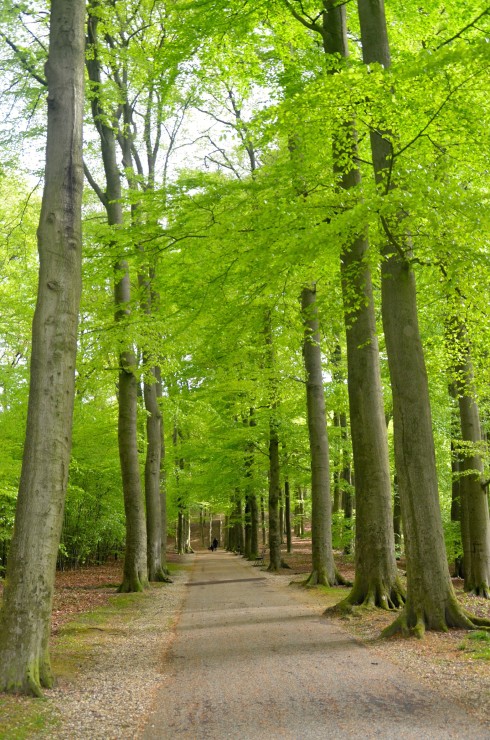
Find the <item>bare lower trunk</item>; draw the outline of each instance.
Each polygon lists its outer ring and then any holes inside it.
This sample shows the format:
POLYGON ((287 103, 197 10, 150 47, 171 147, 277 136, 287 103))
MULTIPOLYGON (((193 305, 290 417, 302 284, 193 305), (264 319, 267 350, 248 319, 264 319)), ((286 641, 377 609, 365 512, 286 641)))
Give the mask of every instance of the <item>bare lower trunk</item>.
POLYGON ((290 486, 289 481, 290 480, 286 479, 285 484, 284 494, 285 502, 285 527, 286 535, 287 551, 289 555, 292 551, 291 528, 291 503, 290 486))
POLYGON ((261 523, 262 539, 262 543, 263 547, 265 547, 267 539, 266 521, 265 512, 264 498, 262 495, 260 498, 260 505, 261 523))
POLYGON ((162 419, 157 397, 157 379, 154 370, 152 374, 156 382, 144 382, 144 398, 147 415, 146 420, 146 427, 147 447, 145 465, 145 489, 146 511, 147 543, 148 577, 151 582, 166 580, 166 575, 163 569, 161 560, 162 552, 162 520, 160 484, 161 480, 161 470, 162 434, 161 429, 162 419))
POLYGON ((245 522, 244 529, 245 527, 244 550, 244 555, 247 559, 251 559, 251 521, 250 502, 247 496, 245 502, 245 522))
POLYGON ((269 524, 269 539, 270 561, 268 570, 275 572, 279 572, 281 565, 281 541, 279 516, 280 482, 279 443, 277 428, 275 420, 271 417, 270 428, 269 451, 269 493, 268 502, 269 524))
POLYGON ((27 427, 14 531, 8 562, 2 609, 0 615, 0 690, 39 695, 42 687, 50 687, 53 682, 49 654, 49 638, 55 569, 62 524, 70 458, 78 316, 81 288, 81 200, 83 181, 82 156, 82 134, 84 67, 84 26, 85 4, 82 0, 51 0, 50 45, 46 72, 48 84, 48 112, 45 181, 38 233, 39 279, 36 308, 33 323, 27 427))
POLYGON ((305 328, 303 350, 306 378, 307 415, 310 447, 312 504, 312 572, 307 581, 308 585, 324 585, 329 586, 339 582, 334 563, 332 547, 329 455, 321 356, 319 331, 316 304, 316 287, 303 287, 301 298, 301 303, 305 328))
MULTIPOLYGON (((123 581, 119 588, 121 593, 143 591, 148 579, 147 570, 146 527, 142 496, 137 441, 137 382, 131 368, 135 366, 135 356, 131 353, 123 353, 120 358, 121 366, 119 377, 119 406, 118 429, 119 452, 122 477, 126 523, 126 542, 123 581)), ((127 286, 121 286, 121 280, 117 287, 125 292, 129 286, 129 277, 127 273, 123 278, 127 286)))
POLYGON ((465 325, 460 319, 457 323, 457 331, 459 342, 460 358, 456 368, 458 397, 463 445, 462 467, 463 475, 460 481, 460 488, 462 495, 462 522, 466 530, 463 534, 463 541, 466 546, 464 557, 465 591, 490 599, 490 526, 487 491, 483 486, 483 463, 481 455, 481 426, 478 406, 475 397, 473 378, 473 369, 470 352, 470 346, 465 325))
POLYGON ((185 516, 183 510, 179 508, 178 514, 177 531, 177 550, 178 554, 184 554, 185 550, 185 516))
POLYGON ((392 256, 384 262, 382 287, 383 297, 383 316, 393 393, 395 446, 395 456, 399 484, 407 566, 407 601, 403 615, 389 631, 401 628, 422 636, 425 629, 445 629, 449 626, 463 627, 468 620, 459 612, 448 571, 440 510, 427 378, 418 326, 414 277, 411 268, 397 256, 392 256))
POLYGON ((203 506, 200 506, 200 518, 199 522, 200 540, 201 547, 204 547, 205 542, 204 537, 204 525, 205 527, 204 511, 203 506))

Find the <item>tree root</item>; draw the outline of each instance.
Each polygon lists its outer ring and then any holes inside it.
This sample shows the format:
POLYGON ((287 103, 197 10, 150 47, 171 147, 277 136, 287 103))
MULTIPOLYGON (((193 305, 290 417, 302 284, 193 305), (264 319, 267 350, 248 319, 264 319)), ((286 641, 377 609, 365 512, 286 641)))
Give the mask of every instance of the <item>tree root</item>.
POLYGON ((486 583, 482 583, 482 584, 471 586, 467 589, 465 587, 465 592, 473 595, 481 597, 481 598, 490 599, 490 586, 486 583))
POLYGON ((152 577, 148 578, 150 582, 171 583, 173 582, 169 575, 168 571, 166 572, 163 568, 159 568, 152 577))
POLYGON ((42 688, 53 688, 54 682, 50 665, 41 659, 32 662, 25 670, 25 674, 16 670, 16 677, 12 677, 12 672, 5 667, 6 671, 4 676, 0 671, 0 692, 30 696, 36 698, 43 698, 42 688))
POLYGON ((426 630, 447 632, 450 628, 471 630, 480 629, 490 629, 490 619, 476 617, 465 610, 464 611, 454 598, 447 607, 443 615, 428 615, 422 610, 415 610, 405 606, 402 612, 393 623, 383 630, 381 634, 382 637, 390 637, 399 633, 405 636, 414 636, 422 639, 426 630))
POLYGON ((332 580, 329 579, 327 573, 324 571, 321 572, 315 569, 310 574, 306 580, 301 583, 305 587, 313 587, 318 585, 323 586, 330 587, 342 585, 350 585, 336 569, 335 574, 332 580))
POLYGON ((117 593, 137 593, 142 592, 146 589, 148 585, 147 581, 144 581, 138 577, 131 578, 124 578, 123 581, 117 590, 117 593))
POLYGON ((348 614, 352 613, 355 607, 370 609, 396 610, 404 605, 405 601, 405 591, 398 577, 390 589, 385 588, 383 584, 371 584, 366 591, 363 587, 356 583, 349 595, 342 601, 333 607, 328 608, 325 613, 333 613, 348 614))

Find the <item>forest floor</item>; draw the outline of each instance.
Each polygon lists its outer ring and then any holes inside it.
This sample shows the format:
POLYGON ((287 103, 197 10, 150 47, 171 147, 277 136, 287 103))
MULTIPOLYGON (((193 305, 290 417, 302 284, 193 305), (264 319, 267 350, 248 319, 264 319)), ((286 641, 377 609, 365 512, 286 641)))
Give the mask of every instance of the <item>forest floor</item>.
MULTIPOLYGON (((155 693, 164 679, 162 664, 164 654, 170 647, 186 591, 185 586, 194 558, 190 555, 183 558, 170 554, 171 568, 177 568, 173 586, 157 585, 144 595, 114 595, 121 578, 121 562, 58 573, 53 614, 52 652, 55 671, 59 677, 57 688, 46 693, 46 702, 18 697, 0 696, 0 739, 7 740, 42 737, 102 739, 139 737, 155 693)), ((328 618, 346 630, 382 658, 399 665, 421 683, 461 705, 488 726, 490 735, 490 643, 484 634, 478 639, 463 631, 451 631, 447 633, 427 633, 424 640, 398 638, 379 639, 380 631, 394 619, 393 613, 359 609, 348 618, 328 618)), ((346 588, 301 589, 301 582, 311 567, 311 544, 309 540, 293 540, 293 554, 283 556, 290 567, 277 576, 270 576, 281 589, 294 589, 295 596, 321 613, 342 599, 348 593, 346 588)), ((459 599, 469 611, 490 618, 490 604, 482 599, 465 595, 460 580, 454 582, 459 599)), ((353 578, 353 566, 348 556, 337 554, 339 571, 347 578, 353 578)), ((251 576, 262 575, 261 569, 250 567, 251 576)))

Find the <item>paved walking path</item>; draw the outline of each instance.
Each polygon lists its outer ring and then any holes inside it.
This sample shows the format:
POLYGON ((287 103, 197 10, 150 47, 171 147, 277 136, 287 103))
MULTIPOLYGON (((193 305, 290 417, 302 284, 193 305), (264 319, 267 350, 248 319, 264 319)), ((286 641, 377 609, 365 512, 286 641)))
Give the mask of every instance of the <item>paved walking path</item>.
POLYGON ((197 555, 183 611, 165 668, 169 676, 156 698, 155 707, 143 735, 144 740, 163 740, 174 738, 193 740, 232 738, 239 740, 297 740, 349 738, 413 739, 444 740, 455 738, 490 740, 490 733, 461 708, 420 686, 397 667, 380 659, 291 593, 236 556, 219 551, 197 555))

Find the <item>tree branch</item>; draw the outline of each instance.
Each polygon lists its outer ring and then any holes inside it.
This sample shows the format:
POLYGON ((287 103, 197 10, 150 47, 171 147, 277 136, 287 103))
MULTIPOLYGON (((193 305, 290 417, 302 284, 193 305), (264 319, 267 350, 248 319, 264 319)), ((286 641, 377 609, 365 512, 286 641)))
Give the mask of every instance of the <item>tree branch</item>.
POLYGON ((464 27, 457 33, 448 39, 443 42, 434 49, 437 51, 446 45, 450 43, 461 36, 465 32, 469 29, 475 26, 475 25, 481 18, 490 13, 490 7, 487 7, 483 12, 479 14, 476 18, 464 27))
POLYGON ((98 197, 104 207, 106 207, 108 203, 106 195, 104 192, 94 179, 84 160, 83 162, 83 167, 85 176, 90 185, 98 197))
POLYGON ((35 79, 42 85, 46 87, 48 86, 47 80, 38 74, 34 66, 30 63, 28 59, 28 55, 4 34, 0 32, 0 36, 14 52, 18 58, 25 70, 35 79))

